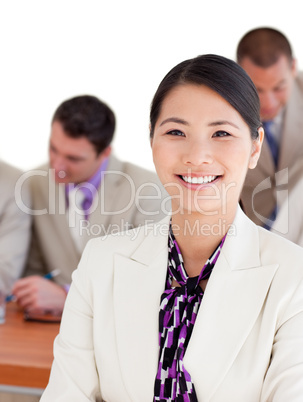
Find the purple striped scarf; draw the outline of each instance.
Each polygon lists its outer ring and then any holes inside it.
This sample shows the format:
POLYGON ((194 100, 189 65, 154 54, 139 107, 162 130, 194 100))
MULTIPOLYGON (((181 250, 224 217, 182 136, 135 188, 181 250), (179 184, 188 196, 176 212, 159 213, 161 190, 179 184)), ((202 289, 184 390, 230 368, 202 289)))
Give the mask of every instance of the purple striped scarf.
POLYGON ((183 359, 188 345, 203 296, 203 291, 199 284, 201 280, 209 278, 213 268, 218 258, 226 237, 225 235, 217 248, 202 269, 199 275, 195 277, 188 277, 183 263, 183 259, 179 248, 171 228, 170 229, 168 244, 168 270, 166 284, 166 289, 161 297, 159 316, 159 347, 160 345, 158 370, 155 381, 154 390, 154 402, 164 402, 168 401, 185 402, 197 402, 197 398, 194 386, 191 380, 191 376, 186 370, 183 363, 183 359), (172 287, 172 283, 173 279, 179 283, 180 287, 172 287))

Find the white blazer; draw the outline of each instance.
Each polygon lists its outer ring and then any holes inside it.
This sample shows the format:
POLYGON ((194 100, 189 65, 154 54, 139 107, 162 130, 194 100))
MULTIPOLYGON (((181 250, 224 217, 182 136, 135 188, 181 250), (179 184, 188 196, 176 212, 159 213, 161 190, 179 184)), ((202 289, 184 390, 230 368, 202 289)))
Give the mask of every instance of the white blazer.
MULTIPOLYGON (((199 402, 254 402, 258 401, 293 402, 303 401, 303 249, 290 242, 255 225, 239 209, 233 225, 230 229, 219 258, 209 280, 184 360, 185 367, 192 377, 199 402)), ((164 289, 167 266, 167 231, 169 222, 168 218, 158 223, 114 236, 92 240, 88 243, 79 266, 73 275, 73 283, 66 302, 60 332, 54 343, 54 361, 49 383, 40 402, 74 401, 139 402, 151 402, 158 361, 158 317, 160 297, 164 289)))

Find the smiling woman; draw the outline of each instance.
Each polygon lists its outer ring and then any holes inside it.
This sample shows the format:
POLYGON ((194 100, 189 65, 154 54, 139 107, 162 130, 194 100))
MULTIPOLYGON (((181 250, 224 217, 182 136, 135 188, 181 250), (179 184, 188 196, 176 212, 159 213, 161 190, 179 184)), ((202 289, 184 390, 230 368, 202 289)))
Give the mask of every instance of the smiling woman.
POLYGON ((303 393, 303 290, 302 249, 258 227, 247 218, 238 204, 240 194, 247 170, 256 166, 260 153, 264 134, 260 124, 258 95, 252 82, 244 70, 231 60, 215 55, 204 55, 180 63, 165 76, 154 97, 151 108, 150 123, 152 153, 157 172, 171 199, 172 213, 160 223, 91 241, 86 248, 78 269, 73 273, 73 282, 66 302, 59 335, 54 344, 55 358, 49 383, 42 397, 41 402, 56 402, 69 400, 138 402, 157 401, 268 402, 273 400, 299 402, 303 393))
POLYGON ((251 140, 250 129, 240 113, 216 92, 204 85, 197 85, 184 83, 177 86, 167 94, 161 106, 161 110, 154 129, 151 141, 155 166, 159 177, 172 198, 173 216, 173 222, 176 218, 176 211, 182 214, 182 222, 189 218, 194 222, 205 217, 209 224, 211 214, 216 222, 223 214, 232 224, 237 208, 237 204, 248 167, 254 168, 260 152, 263 135, 263 128, 258 128, 260 134, 256 140, 251 140))

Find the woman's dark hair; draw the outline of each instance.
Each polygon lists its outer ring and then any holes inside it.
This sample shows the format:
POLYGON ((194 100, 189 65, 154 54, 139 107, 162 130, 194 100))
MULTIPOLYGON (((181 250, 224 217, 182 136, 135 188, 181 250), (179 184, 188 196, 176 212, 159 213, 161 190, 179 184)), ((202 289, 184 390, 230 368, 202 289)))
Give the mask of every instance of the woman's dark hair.
POLYGON ((98 155, 107 148, 110 144, 112 142, 115 129, 115 116, 112 110, 103 102, 94 96, 88 95, 82 95, 71 98, 65 101, 58 107, 53 116, 52 123, 55 121, 59 122, 62 126, 64 131, 69 137, 76 138, 85 137, 95 148, 98 155))
POLYGON ((244 70, 238 64, 231 60, 221 56, 209 54, 200 56, 182 62, 173 68, 164 78, 161 82, 155 94, 151 105, 150 116, 150 136, 153 137, 155 126, 160 114, 162 105, 165 98, 171 90, 180 85, 187 84, 204 85, 215 91, 227 101, 239 113, 250 128, 252 140, 258 138, 258 130, 261 125, 260 116, 260 104, 257 91, 252 81, 244 70))

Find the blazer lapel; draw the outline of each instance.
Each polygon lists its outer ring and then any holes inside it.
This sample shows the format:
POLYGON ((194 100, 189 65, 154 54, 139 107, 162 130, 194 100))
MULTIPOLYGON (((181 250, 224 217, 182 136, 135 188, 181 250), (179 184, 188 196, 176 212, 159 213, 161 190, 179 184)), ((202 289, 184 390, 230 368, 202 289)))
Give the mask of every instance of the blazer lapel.
MULTIPOLYGON (((167 257, 168 253, 167 242, 167 230, 169 226, 169 218, 167 218, 154 227, 161 230, 160 234, 151 230, 141 243, 132 256, 128 257, 116 254, 114 260, 114 305, 118 354, 119 356, 122 376, 131 401, 140 401, 152 399, 154 383, 157 370, 159 345, 158 340, 158 320, 160 297, 164 290, 167 268, 167 257)), ((140 230, 149 230, 147 225, 140 230)))
POLYGON ((45 194, 50 199, 45 201, 45 205, 50 205, 49 215, 51 216, 51 219, 47 218, 53 227, 54 226, 57 228, 56 233, 60 238, 60 242, 66 253, 71 256, 76 256, 73 266, 74 264, 75 268, 80 258, 80 254, 75 245, 70 232, 68 224, 68 219, 66 214, 67 206, 66 204, 65 187, 56 183, 51 177, 49 180, 47 191, 46 189, 45 194))
POLYGON ((198 399, 207 400, 214 394, 236 357, 244 343, 260 312, 269 287, 279 264, 274 264, 267 266, 262 266, 259 259, 259 236, 257 227, 253 225, 239 209, 234 225, 230 230, 216 265, 207 285, 200 309, 184 360, 185 367, 191 375, 197 391, 198 399))

